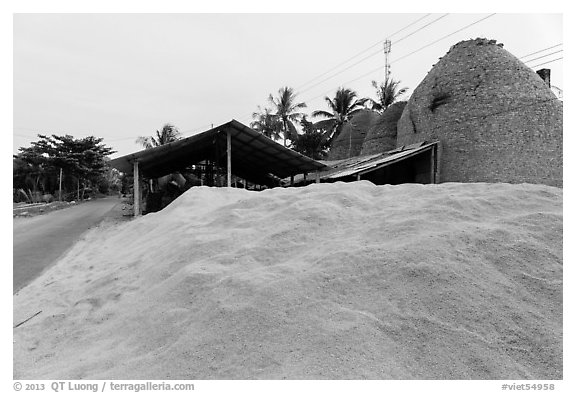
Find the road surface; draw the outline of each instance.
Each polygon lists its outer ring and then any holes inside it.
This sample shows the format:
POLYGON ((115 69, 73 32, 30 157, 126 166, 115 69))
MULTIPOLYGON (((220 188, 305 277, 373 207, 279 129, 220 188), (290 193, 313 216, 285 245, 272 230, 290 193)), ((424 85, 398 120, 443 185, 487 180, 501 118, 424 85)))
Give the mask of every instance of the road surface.
POLYGON ((105 198, 90 201, 68 208, 29 218, 18 218, 13 220, 13 294, 28 284, 54 263, 81 237, 84 232, 100 223, 107 215, 111 214, 112 208, 121 202, 119 198, 105 198))

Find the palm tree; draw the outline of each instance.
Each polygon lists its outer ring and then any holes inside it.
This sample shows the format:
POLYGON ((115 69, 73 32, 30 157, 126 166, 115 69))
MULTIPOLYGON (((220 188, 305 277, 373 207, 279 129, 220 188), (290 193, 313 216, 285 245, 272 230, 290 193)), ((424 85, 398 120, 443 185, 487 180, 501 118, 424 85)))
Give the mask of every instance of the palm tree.
POLYGON ((275 140, 281 138, 282 125, 279 121, 277 116, 272 113, 270 108, 265 108, 264 110, 258 105, 258 112, 254 112, 252 115, 254 121, 250 123, 250 127, 271 139, 275 140))
POLYGON ((324 97, 331 111, 331 112, 320 110, 312 111, 312 117, 324 117, 327 119, 316 123, 316 126, 330 130, 323 135, 330 145, 334 139, 335 140, 341 131, 344 124, 349 121, 352 116, 360 110, 362 109, 366 99, 357 99, 357 93, 350 89, 339 87, 333 100, 328 97, 324 97))
POLYGON ((306 107, 306 103, 295 103, 296 95, 291 87, 284 87, 278 90, 278 97, 276 98, 271 95, 268 97, 276 112, 275 114, 281 123, 284 142, 284 147, 288 146, 287 140, 289 139, 292 141, 296 140, 298 135, 293 122, 302 119, 303 113, 296 111, 306 107))
POLYGON ((177 140, 180 139, 180 133, 178 129, 173 125, 167 122, 163 127, 161 131, 156 130, 156 137, 152 136, 144 137, 141 136, 137 138, 136 142, 142 145, 146 149, 148 149, 164 145, 177 140))
POLYGON ((376 90, 378 100, 367 99, 372 105, 372 110, 379 112, 383 112, 387 108, 395 102, 396 102, 398 98, 407 92, 408 88, 404 87, 402 88, 398 88, 400 81, 395 81, 392 79, 386 79, 383 83, 379 84, 375 81, 372 81, 372 85, 376 90))
POLYGON ((307 120, 304 115, 300 123, 302 127, 303 133, 298 135, 298 137, 293 144, 292 149, 304 155, 316 160, 321 160, 325 158, 329 147, 324 138, 323 138, 325 130, 313 123, 307 120))

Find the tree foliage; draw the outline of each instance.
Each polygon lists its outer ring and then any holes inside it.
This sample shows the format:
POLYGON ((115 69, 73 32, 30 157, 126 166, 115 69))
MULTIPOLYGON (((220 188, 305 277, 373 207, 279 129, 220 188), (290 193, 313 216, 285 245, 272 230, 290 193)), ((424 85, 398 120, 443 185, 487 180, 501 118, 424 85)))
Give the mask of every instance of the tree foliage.
POLYGON ((18 154, 13 157, 13 187, 32 190, 32 191, 53 194, 59 187, 60 168, 66 180, 64 184, 65 189, 70 190, 79 187, 81 182, 85 187, 96 186, 104 180, 104 175, 108 168, 104 158, 115 152, 110 148, 102 144, 102 138, 97 138, 93 136, 77 139, 70 135, 59 136, 55 135, 50 136, 38 134, 38 141, 32 142, 30 147, 21 147, 18 154))
POLYGON ((324 134, 324 138, 329 145, 336 139, 341 131, 344 124, 349 121, 352 116, 360 110, 362 109, 366 99, 358 99, 356 92, 350 89, 341 87, 337 91, 334 98, 325 97, 325 100, 329 107, 330 111, 318 110, 312 112, 312 117, 324 117, 326 120, 318 122, 318 126, 329 130, 324 134))
POLYGON ((169 123, 166 123, 161 130, 156 130, 156 136, 141 136, 137 138, 136 143, 141 144, 145 149, 149 149, 170 143, 175 141, 181 138, 179 130, 173 125, 169 123))
POLYGON ((304 114, 297 111, 306 107, 306 103, 296 103, 296 94, 292 88, 288 87, 284 87, 279 89, 277 98, 271 95, 270 93, 269 100, 273 107, 274 113, 281 123, 284 142, 284 146, 288 146, 288 140, 294 142, 298 137, 297 131, 294 122, 300 120, 304 114))
POLYGON ((282 124, 277 116, 273 114, 271 108, 266 108, 262 109, 259 105, 258 108, 258 112, 254 112, 252 116, 254 121, 250 123, 250 127, 262 134, 273 140, 277 140, 281 138, 282 130, 282 124))
POLYGON ((377 100, 367 99, 371 104, 371 109, 378 112, 383 112, 387 108, 394 103, 403 95, 407 92, 408 88, 404 87, 403 88, 399 88, 400 81, 396 81, 392 79, 386 79, 384 83, 378 84, 376 81, 372 81, 372 85, 376 90, 377 100))
POLYGON ((303 133, 298 135, 297 139, 293 143, 292 149, 310 158, 318 160, 325 159, 329 145, 324 137, 326 130, 319 125, 311 122, 306 119, 305 115, 300 122, 302 127, 303 133))

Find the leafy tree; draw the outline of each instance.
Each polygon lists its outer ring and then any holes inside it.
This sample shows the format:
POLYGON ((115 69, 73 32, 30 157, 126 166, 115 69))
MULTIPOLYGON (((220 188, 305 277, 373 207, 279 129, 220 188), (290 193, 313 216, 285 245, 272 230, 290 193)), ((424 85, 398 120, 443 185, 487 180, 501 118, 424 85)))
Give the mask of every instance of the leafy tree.
POLYGON ((161 131, 156 130, 156 136, 147 136, 145 137, 141 136, 137 138, 136 143, 141 144, 145 149, 149 149, 170 143, 175 141, 181 138, 179 130, 173 125, 167 122, 163 127, 161 131))
MULTIPOLYGON (((122 180, 121 173, 115 168, 108 166, 105 171, 101 176, 98 182, 97 186, 100 192, 104 194, 109 192, 113 192, 117 193, 121 191, 122 184, 122 180)), ((110 161, 107 158, 106 161, 110 161)))
POLYGON ((341 131, 344 124, 349 121, 352 116, 360 110, 362 109, 366 99, 357 99, 357 93, 353 90, 341 87, 337 91, 334 98, 325 97, 325 100, 328 105, 331 112, 320 110, 312 111, 312 117, 324 117, 327 119, 317 123, 319 127, 325 128, 329 130, 323 135, 329 146, 337 138, 341 131))
MULTIPOLYGON (((72 176, 76 181, 77 194, 80 198, 80 183, 84 184, 84 187, 96 184, 100 181, 107 168, 105 157, 115 152, 101 143, 103 139, 92 136, 76 139, 70 135, 60 136, 54 135, 50 136, 38 135, 39 140, 31 143, 31 147, 23 147, 19 149, 19 153, 14 156, 14 187, 29 188, 30 180, 34 180, 32 190, 41 192, 52 193, 58 188, 60 169, 67 177, 72 176)), ((66 184, 68 190, 71 184, 66 184)))
POLYGON ((371 109, 378 112, 383 112, 387 108, 398 100, 401 96, 407 92, 408 88, 404 87, 403 88, 399 88, 400 81, 395 81, 392 79, 386 79, 384 83, 379 84, 375 81, 372 81, 372 85, 376 90, 377 100, 367 99, 371 104, 371 109))
POLYGON ((13 187, 18 188, 26 189, 36 193, 45 193, 49 186, 49 178, 53 168, 48 157, 44 155, 42 149, 34 145, 28 148, 20 148, 20 154, 13 156, 13 187))
POLYGON ((254 112, 252 116, 254 121, 250 123, 251 128, 270 138, 274 140, 280 139, 282 130, 282 124, 276 115, 272 113, 272 110, 268 108, 263 109, 258 105, 258 112, 254 112))
POLYGON ((324 137, 326 130, 315 124, 307 120, 305 115, 300 122, 303 130, 303 134, 299 134, 292 147, 292 149, 300 153, 313 159, 320 160, 325 158, 326 156, 329 145, 324 137))
POLYGON ((306 107, 306 103, 296 103, 296 95, 291 87, 284 87, 278 90, 278 97, 273 97, 270 93, 269 100, 272 105, 273 105, 276 115, 281 123, 284 142, 284 147, 288 146, 288 140, 294 141, 298 138, 298 134, 293 122, 301 119, 304 113, 298 112, 298 110, 306 107))

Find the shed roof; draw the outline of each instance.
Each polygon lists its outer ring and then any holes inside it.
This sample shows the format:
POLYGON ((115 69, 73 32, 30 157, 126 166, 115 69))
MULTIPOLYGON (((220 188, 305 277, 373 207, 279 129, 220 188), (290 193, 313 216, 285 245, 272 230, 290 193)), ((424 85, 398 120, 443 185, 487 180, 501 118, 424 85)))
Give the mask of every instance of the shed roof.
POLYGON ((253 182, 261 184, 269 184, 273 178, 285 178, 297 174, 311 172, 324 169, 326 165, 286 148, 267 137, 235 120, 231 121, 204 132, 157 147, 143 150, 114 159, 109 162, 111 166, 123 172, 128 172, 132 171, 134 160, 138 161, 140 170, 146 177, 160 177, 205 160, 212 160, 220 163, 222 167, 226 167, 226 153, 227 133, 231 134, 232 173, 253 182))
POLYGON ((397 149, 386 152, 386 155, 368 156, 367 159, 352 163, 342 168, 330 173, 326 174, 325 178, 334 179, 342 178, 347 176, 366 173, 398 162, 428 150, 438 143, 437 141, 429 143, 423 142, 407 146, 403 146, 397 149))
MULTIPOLYGON (((323 161, 327 166, 325 170, 321 172, 319 177, 321 181, 329 181, 344 178, 350 176, 367 173, 404 160, 429 150, 439 143, 437 140, 430 142, 421 142, 397 148, 383 153, 353 157, 341 160, 323 161)), ((296 183, 304 181, 303 176, 299 176, 294 179, 296 183)))

